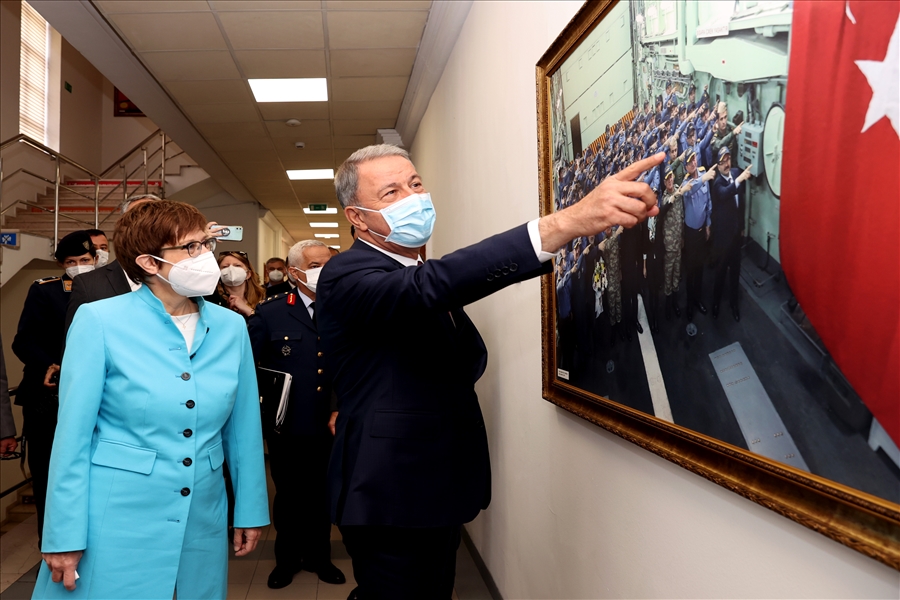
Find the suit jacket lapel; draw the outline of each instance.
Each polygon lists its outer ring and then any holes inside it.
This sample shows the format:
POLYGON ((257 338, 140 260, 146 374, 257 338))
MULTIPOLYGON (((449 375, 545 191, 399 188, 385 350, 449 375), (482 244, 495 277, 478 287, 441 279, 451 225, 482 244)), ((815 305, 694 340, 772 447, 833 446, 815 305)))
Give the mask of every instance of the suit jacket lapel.
POLYGON ((299 297, 300 292, 293 292, 298 296, 294 305, 289 307, 289 314, 295 319, 299 321, 314 332, 318 332, 316 326, 309 315, 309 311, 304 303, 302 298, 299 297))
POLYGON ((106 276, 113 290, 118 294, 130 293, 131 289, 124 271, 117 261, 114 261, 106 266, 106 276))

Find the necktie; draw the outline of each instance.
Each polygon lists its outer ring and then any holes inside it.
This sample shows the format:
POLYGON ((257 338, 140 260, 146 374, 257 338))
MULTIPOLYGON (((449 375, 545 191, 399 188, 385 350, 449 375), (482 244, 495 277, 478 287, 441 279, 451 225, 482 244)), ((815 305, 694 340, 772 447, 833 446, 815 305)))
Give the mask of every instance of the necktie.
POLYGON ((314 323, 316 323, 315 303, 314 301, 310 303, 309 308, 309 309, 311 313, 311 318, 314 323))

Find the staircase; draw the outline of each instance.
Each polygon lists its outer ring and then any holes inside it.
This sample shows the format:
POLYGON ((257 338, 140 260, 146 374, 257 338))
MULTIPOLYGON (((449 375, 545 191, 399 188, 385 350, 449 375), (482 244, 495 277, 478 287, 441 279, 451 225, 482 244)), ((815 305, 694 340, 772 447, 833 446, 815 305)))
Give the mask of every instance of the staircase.
MULTIPOLYGON (((30 205, 20 205, 16 207, 14 216, 7 213, 2 230, 17 230, 21 232, 53 239, 54 229, 54 213, 55 200, 52 188, 48 188, 46 193, 37 195, 30 205)), ((93 201, 73 191, 59 189, 59 238, 77 230, 95 228, 93 201)), ((122 192, 121 181, 100 180, 100 198, 103 198, 112 191, 116 198, 110 197, 99 206, 98 228, 104 230, 110 238, 116 222, 121 214, 122 192)), ((92 196, 94 192, 94 183, 89 181, 76 180, 65 182, 66 186, 77 190, 87 196, 92 196)), ((127 197, 144 192, 143 181, 128 181, 127 197)), ((160 195, 161 181, 148 182, 147 193, 160 195)))

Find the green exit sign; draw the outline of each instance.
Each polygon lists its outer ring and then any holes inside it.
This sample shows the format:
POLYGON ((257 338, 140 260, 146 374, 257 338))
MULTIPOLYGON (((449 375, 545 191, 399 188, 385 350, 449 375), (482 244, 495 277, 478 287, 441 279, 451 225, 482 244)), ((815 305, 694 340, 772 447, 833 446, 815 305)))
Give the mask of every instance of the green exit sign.
POLYGON ((329 205, 322 203, 324 204, 309 204, 308 207, 310 211, 317 212, 323 212, 327 210, 328 206, 329 205))

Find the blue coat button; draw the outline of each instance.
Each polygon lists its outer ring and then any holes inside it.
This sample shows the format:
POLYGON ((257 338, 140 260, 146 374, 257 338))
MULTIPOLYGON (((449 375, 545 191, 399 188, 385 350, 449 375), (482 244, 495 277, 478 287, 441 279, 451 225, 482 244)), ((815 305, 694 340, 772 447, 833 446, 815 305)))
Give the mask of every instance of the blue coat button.
POLYGON ((184 437, 188 438, 192 436, 193 433, 191 429, 185 429, 183 432, 184 437))
POLYGON ((185 372, 181 374, 181 378, 186 381, 190 379, 191 377, 190 373, 185 372))
POLYGON ((186 497, 187 496, 191 493, 189 488, 186 487, 181 489, 181 495, 186 497))
POLYGON ((186 403, 186 407, 189 409, 190 409, 194 408, 195 404, 196 403, 192 400, 188 400, 186 403))
POLYGON ((190 458, 184 458, 182 462, 184 466, 188 467, 191 466, 192 462, 192 459, 190 458))

